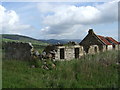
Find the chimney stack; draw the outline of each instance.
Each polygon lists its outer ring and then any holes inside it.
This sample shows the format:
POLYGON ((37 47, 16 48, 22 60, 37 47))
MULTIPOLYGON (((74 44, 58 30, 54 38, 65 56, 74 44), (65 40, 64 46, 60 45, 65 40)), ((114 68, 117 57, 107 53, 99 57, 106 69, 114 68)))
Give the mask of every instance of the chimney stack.
POLYGON ((89 29, 88 34, 94 34, 93 29, 89 29))

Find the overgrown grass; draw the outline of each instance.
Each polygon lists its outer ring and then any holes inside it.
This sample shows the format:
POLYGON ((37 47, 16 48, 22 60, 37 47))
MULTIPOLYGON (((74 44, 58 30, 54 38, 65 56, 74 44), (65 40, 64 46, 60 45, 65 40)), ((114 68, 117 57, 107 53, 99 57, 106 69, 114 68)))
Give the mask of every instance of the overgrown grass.
POLYGON ((56 64, 56 68, 51 70, 45 70, 41 68, 30 68, 30 62, 26 61, 12 60, 3 60, 3 88, 48 88, 46 87, 52 88, 56 88, 54 87, 61 88, 115 88, 119 86, 118 83, 118 65, 116 65, 116 63, 118 59, 118 52, 116 51, 110 51, 108 52, 104 52, 99 54, 93 55, 87 55, 78 60, 75 59, 70 61, 60 61, 62 62, 57 61, 56 64))

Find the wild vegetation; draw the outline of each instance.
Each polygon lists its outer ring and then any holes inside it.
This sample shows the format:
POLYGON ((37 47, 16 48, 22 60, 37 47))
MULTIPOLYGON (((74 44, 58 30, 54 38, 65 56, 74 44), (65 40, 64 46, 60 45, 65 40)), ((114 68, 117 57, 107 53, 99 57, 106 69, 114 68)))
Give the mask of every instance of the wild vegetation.
MULTIPOLYGON (((61 88, 116 88, 120 86, 118 80, 118 72, 120 69, 118 64, 117 63, 119 57, 118 56, 118 51, 109 51, 105 52, 102 52, 98 54, 92 55, 86 55, 86 56, 79 59, 75 59, 70 61, 58 61, 54 62, 56 66, 55 68, 51 68, 48 70, 41 68, 43 64, 42 61, 40 61, 37 59, 34 60, 30 62, 30 61, 25 60, 19 61, 21 60, 10 60, 3 58, 2 61, 2 84, 3 88, 56 88, 54 87, 61 88), (31 68, 31 65, 35 64, 36 68, 31 68)), ((31 40, 31 42, 37 51, 42 52, 44 48, 48 45, 47 43, 31 40)), ((14 40, 12 39, 3 38, 3 41, 10 41, 8 42, 15 41, 26 42, 28 39, 25 41, 25 38, 23 39, 14 40)), ((47 62, 50 68, 51 67, 51 63, 53 63, 52 61, 48 60, 47 61, 47 62)), ((2 52, 3 56, 4 55, 2 51, 1 50, 0 53, 2 52)))
POLYGON ((42 64, 41 61, 37 61, 35 64, 40 65, 36 68, 32 68, 29 66, 35 62, 22 61, 16 60, 3 60, 2 64, 3 70, 2 69, 3 83, 3 88, 49 88, 56 88, 54 87, 61 88, 116 88, 119 86, 118 83, 118 72, 119 68, 117 63, 118 59, 118 51, 106 51, 108 52, 103 52, 98 54, 92 55, 85 55, 87 56, 80 58, 82 59, 76 59, 69 61, 59 61, 55 62, 56 66, 54 69, 46 70, 41 68, 42 64))

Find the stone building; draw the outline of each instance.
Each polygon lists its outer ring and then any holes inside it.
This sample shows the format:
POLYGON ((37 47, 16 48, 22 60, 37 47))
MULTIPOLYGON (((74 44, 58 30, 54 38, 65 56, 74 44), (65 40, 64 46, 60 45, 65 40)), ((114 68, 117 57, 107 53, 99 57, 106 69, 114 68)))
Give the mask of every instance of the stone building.
POLYGON ((80 43, 80 45, 82 45, 83 46, 86 53, 93 53, 93 50, 90 51, 89 49, 92 48, 90 47, 94 45, 94 52, 96 52, 96 48, 97 48, 98 53, 100 50, 100 52, 103 51, 112 50, 113 49, 118 50, 119 43, 114 39, 111 37, 106 37, 98 35, 96 35, 93 31, 93 29, 89 29, 88 34, 80 43), (95 46, 99 46, 97 47, 95 48, 95 46))
POLYGON ((44 51, 45 53, 46 51, 46 55, 47 54, 51 53, 53 57, 53 59, 58 60, 62 60, 60 61, 65 60, 70 60, 76 58, 76 59, 79 58, 85 54, 85 53, 82 46, 78 45, 50 45, 46 47, 44 51))
POLYGON ((45 48, 44 52, 48 55, 48 54, 52 54, 53 59, 60 60, 70 60, 75 58, 79 58, 84 55, 89 54, 93 54, 106 51, 109 50, 118 50, 119 47, 120 49, 119 44, 116 40, 111 37, 106 37, 98 35, 96 35, 93 31, 93 29, 91 29, 88 31, 88 35, 78 44, 74 42, 71 41, 70 43, 69 41, 67 45, 63 44, 65 45, 60 44, 56 45, 50 45, 45 48))
POLYGON ((118 41, 117 41, 111 37, 106 37, 107 40, 112 44, 112 48, 116 50, 118 50, 120 45, 118 41))

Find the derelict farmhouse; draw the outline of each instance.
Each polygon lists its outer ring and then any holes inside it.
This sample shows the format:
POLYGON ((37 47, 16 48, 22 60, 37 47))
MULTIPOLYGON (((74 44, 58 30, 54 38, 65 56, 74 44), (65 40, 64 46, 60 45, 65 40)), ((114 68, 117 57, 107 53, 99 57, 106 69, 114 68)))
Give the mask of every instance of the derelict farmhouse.
POLYGON ((103 37, 105 36, 96 35, 93 31, 93 29, 89 29, 88 34, 79 44, 77 44, 74 42, 70 42, 66 45, 58 44, 60 45, 55 45, 47 46, 44 51, 48 54, 50 53, 52 54, 53 58, 57 60, 61 60, 63 59, 68 60, 76 58, 80 58, 82 56, 86 54, 93 54, 106 51, 109 50, 114 50, 112 49, 116 50, 120 49, 120 46, 119 42, 116 41, 116 40, 111 37, 103 37), (51 52, 56 52, 54 53, 51 52))
MULTIPOLYGON (((89 29, 87 36, 79 43, 73 42, 72 41, 66 44, 59 44, 53 45, 49 45, 44 49, 43 53, 47 56, 51 56, 52 59, 59 60, 70 60, 75 58, 78 59, 76 58, 81 58, 81 56, 83 56, 87 54, 93 54, 106 51, 111 50, 120 50, 120 43, 116 41, 116 40, 111 37, 106 37, 98 35, 95 34, 93 30, 94 29, 89 29)), ((31 55, 33 55, 33 50, 34 50, 33 46, 29 43, 15 42, 11 42, 9 43, 2 43, 4 44, 3 47, 6 53, 6 56, 10 58, 21 59, 26 59, 30 58, 31 55)), ((39 53, 38 54, 39 56, 39 53)))

